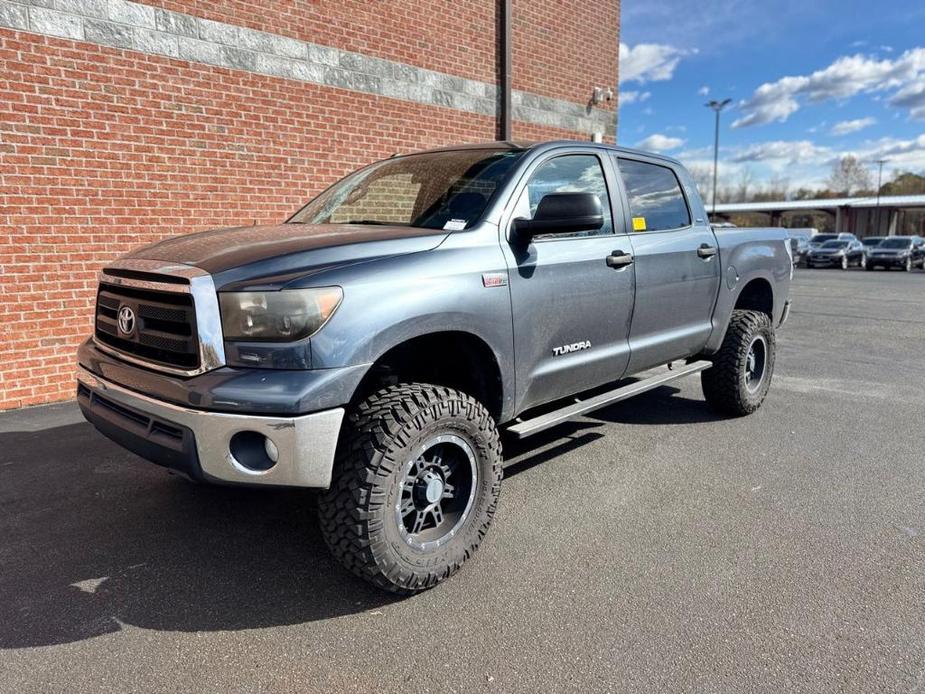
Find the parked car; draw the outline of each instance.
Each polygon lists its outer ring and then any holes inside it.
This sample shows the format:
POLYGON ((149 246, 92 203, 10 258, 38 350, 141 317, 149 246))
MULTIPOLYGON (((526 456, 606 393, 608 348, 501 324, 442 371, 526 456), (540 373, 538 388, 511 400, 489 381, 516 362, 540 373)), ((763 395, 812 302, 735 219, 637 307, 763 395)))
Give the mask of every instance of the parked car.
POLYGON ((807 268, 828 267, 839 267, 845 271, 852 266, 864 268, 867 263, 866 253, 863 244, 856 239, 834 239, 826 242, 819 247, 810 251, 806 264, 807 268))
POLYGON ((818 230, 814 228, 787 228, 787 233, 792 242, 791 246, 794 256, 794 266, 801 266, 805 265, 805 260, 809 252, 811 239, 818 234, 818 230))
POLYGON ((813 249, 820 248, 825 243, 835 240, 857 240, 857 237, 853 233, 842 232, 838 233, 827 233, 817 234, 809 240, 811 250, 813 249))
POLYGON ((886 237, 872 236, 862 238, 861 240, 867 252, 880 244, 886 237))
POLYGON ((895 267, 908 271, 917 266, 925 268, 925 242, 920 237, 902 236, 886 237, 878 246, 868 252, 867 263, 867 269, 872 270, 880 267, 887 269, 895 267))
POLYGON ((100 275, 93 336, 78 350, 78 402, 84 414, 100 431, 133 452, 203 482, 319 488, 320 528, 332 553, 351 571, 382 589, 405 594, 429 588, 453 574, 476 550, 496 514, 502 475, 501 429, 519 439, 681 377, 699 373, 707 403, 732 416, 754 413, 768 393, 775 361, 775 330, 787 319, 792 268, 787 238, 782 228, 712 230, 694 181, 681 164, 663 156, 582 141, 521 145, 506 143, 456 147, 390 158, 370 165, 329 187, 284 224, 217 230, 162 241, 106 266, 100 275), (628 385, 625 377, 650 372, 628 385), (587 399, 573 396, 597 388, 587 399))
POLYGON ((793 265, 799 267, 804 266, 810 250, 810 246, 809 239, 802 237, 791 237, 790 240, 791 250, 793 258, 793 265))

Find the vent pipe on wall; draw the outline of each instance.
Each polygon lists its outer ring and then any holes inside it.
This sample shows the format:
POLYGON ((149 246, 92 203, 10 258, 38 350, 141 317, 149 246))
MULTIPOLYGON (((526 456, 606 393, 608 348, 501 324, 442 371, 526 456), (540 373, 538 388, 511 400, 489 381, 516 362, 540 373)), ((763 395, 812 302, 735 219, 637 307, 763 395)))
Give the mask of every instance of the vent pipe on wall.
POLYGON ((511 100, 512 86, 512 0, 500 0, 501 11, 499 39, 500 65, 499 124, 499 139, 507 141, 512 139, 512 105, 511 100))

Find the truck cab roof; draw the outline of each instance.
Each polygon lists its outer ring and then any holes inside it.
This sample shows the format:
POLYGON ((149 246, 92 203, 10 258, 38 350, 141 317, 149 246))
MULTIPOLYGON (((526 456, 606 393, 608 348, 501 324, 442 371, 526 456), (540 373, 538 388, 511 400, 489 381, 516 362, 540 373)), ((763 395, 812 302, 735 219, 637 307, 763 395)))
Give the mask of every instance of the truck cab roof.
POLYGON ((453 145, 405 153, 397 153, 392 156, 407 156, 417 154, 465 150, 539 151, 543 151, 564 146, 579 146, 606 150, 629 155, 640 155, 660 159, 673 165, 681 165, 678 160, 665 155, 640 149, 583 140, 551 140, 547 141, 491 141, 476 143, 453 145))

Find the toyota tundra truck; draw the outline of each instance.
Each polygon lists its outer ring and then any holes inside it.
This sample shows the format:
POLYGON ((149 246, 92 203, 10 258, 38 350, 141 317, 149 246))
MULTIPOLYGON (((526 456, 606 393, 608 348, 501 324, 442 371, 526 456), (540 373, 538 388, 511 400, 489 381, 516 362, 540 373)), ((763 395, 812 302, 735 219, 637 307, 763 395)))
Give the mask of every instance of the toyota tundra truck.
POLYGON ((453 574, 477 550, 496 512, 502 477, 502 441, 522 438, 682 377, 698 373, 707 404, 730 416, 748 415, 763 404, 775 364, 775 331, 787 318, 793 258, 783 229, 713 229, 690 175, 675 159, 591 142, 495 143, 394 156, 367 166, 332 185, 282 224, 221 229, 170 238, 132 253, 100 271, 93 335, 79 348, 77 398, 84 415, 99 431, 132 452, 198 482, 317 489, 321 531, 331 551, 350 571, 386 590, 407 594, 428 588, 453 574))

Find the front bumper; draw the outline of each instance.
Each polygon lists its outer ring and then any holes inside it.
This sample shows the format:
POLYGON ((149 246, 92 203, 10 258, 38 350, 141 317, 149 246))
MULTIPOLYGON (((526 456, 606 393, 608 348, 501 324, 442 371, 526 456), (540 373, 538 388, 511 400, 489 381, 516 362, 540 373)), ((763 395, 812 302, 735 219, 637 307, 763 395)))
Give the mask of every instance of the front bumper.
POLYGON ((83 367, 78 367, 78 403, 86 419, 105 435, 129 450, 153 462, 171 468, 197 480, 235 484, 327 488, 330 484, 334 456, 344 409, 336 408, 299 416, 287 417, 235 414, 197 410, 168 403, 137 393, 95 375, 83 367), (241 464, 232 453, 232 437, 241 432, 255 432, 270 439, 278 449, 278 461, 267 470, 255 470, 241 464))
POLYGON ((908 258, 905 256, 869 256, 867 258, 867 264, 872 266, 893 267, 904 267, 908 258))
POLYGON ((827 267, 840 265, 842 260, 842 256, 808 256, 806 263, 814 267, 827 267))

